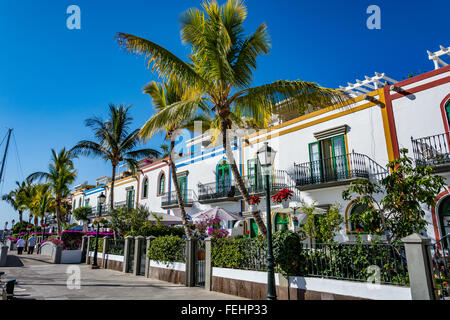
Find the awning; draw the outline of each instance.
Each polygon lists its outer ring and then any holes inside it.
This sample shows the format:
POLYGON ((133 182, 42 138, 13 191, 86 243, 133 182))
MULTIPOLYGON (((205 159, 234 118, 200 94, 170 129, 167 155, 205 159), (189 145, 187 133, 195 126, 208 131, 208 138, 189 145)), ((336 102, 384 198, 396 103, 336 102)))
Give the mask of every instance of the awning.
POLYGON ((149 218, 150 221, 155 222, 157 221, 153 215, 153 214, 159 217, 163 217, 162 218, 160 221, 162 224, 167 225, 180 225, 182 224, 182 220, 181 217, 176 217, 178 216, 171 215, 164 213, 152 213, 149 218))

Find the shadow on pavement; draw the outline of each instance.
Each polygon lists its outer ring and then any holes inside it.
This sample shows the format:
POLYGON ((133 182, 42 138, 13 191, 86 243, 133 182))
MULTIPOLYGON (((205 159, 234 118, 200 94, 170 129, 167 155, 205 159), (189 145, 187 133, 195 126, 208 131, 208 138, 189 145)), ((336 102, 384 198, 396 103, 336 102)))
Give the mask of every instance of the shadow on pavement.
POLYGON ((12 255, 7 255, 7 258, 6 267, 20 267, 24 266, 24 265, 18 256, 12 255))

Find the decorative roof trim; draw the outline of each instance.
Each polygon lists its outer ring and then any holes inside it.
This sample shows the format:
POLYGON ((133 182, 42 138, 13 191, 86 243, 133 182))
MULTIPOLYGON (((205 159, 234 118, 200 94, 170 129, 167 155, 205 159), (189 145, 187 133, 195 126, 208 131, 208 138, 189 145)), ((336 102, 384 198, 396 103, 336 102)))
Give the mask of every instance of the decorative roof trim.
POLYGON ((313 134, 316 139, 319 140, 325 139, 330 137, 338 135, 345 134, 349 131, 350 127, 347 125, 340 125, 342 126, 335 127, 325 130, 320 131, 313 134))

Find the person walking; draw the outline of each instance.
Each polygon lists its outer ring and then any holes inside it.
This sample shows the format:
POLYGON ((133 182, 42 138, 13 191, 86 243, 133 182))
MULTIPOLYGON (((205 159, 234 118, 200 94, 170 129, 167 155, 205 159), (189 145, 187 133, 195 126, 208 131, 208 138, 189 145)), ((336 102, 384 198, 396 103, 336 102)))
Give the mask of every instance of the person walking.
POLYGON ((27 244, 28 242, 28 254, 33 254, 37 239, 36 238, 34 235, 30 235, 32 236, 28 239, 27 244))
POLYGON ((17 247, 18 255, 21 255, 23 251, 25 245, 25 241, 21 236, 17 242, 17 247))

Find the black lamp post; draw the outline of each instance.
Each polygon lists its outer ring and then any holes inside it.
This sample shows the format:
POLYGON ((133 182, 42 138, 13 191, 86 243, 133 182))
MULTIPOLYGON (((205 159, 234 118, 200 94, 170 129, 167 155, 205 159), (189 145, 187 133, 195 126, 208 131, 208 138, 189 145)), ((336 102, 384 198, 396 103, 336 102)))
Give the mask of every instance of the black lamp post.
POLYGON ((273 167, 273 163, 275 158, 276 152, 274 149, 269 146, 267 142, 265 142, 263 147, 257 151, 257 155, 265 178, 266 198, 266 209, 267 243, 267 263, 268 283, 268 287, 267 300, 277 300, 276 293, 275 279, 274 268, 274 260, 272 244, 272 235, 270 199, 270 184, 269 177, 273 167))
POLYGON ((105 203, 106 197, 103 193, 103 192, 98 196, 99 210, 99 216, 98 214, 99 219, 97 224, 97 230, 96 235, 95 246, 93 262, 91 268, 93 269, 97 269, 98 267, 97 261, 98 245, 98 240, 100 224, 99 220, 100 220, 101 216, 101 212, 103 204, 105 203))

